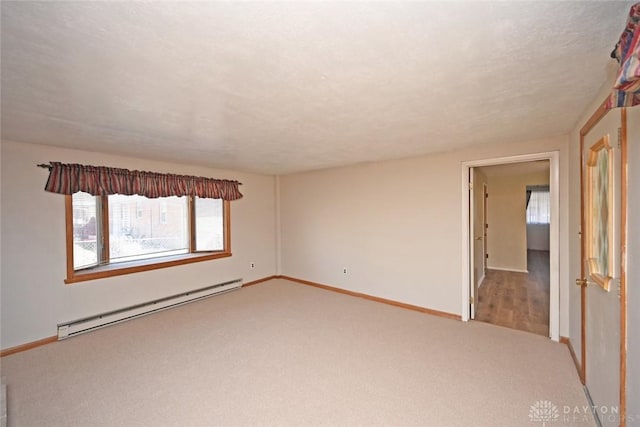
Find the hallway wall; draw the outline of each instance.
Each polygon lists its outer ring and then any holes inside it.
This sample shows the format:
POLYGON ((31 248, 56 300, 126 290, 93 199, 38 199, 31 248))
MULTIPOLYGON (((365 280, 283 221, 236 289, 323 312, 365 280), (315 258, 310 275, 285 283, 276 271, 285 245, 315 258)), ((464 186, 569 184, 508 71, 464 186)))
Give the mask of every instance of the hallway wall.
POLYGON ((549 251, 550 247, 550 229, 549 224, 526 224, 526 232, 527 250, 534 250, 549 251))
POLYGON ((526 186, 531 185, 549 185, 549 171, 522 175, 488 176, 488 190, 489 194, 488 203, 488 268, 494 269, 527 272, 527 238, 526 215, 526 186))

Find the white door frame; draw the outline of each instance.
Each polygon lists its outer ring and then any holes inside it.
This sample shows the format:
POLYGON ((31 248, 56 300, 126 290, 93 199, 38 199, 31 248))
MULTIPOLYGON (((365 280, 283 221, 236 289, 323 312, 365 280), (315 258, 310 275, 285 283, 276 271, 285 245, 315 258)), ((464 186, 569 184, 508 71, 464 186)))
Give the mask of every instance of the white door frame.
POLYGON ((550 194, 551 210, 550 233, 550 308, 549 331, 550 338, 554 341, 559 341, 559 314, 560 304, 559 297, 560 293, 559 278, 559 248, 560 244, 559 225, 560 220, 559 203, 559 151, 545 152, 462 162, 461 173, 462 208, 462 309, 461 313, 462 321, 469 321, 471 274, 470 270, 471 242, 470 230, 469 169, 473 167, 488 166, 510 163, 517 163, 541 160, 550 160, 550 194))
POLYGON ((472 252, 475 244, 475 236, 476 232, 475 230, 476 200, 475 191, 475 170, 468 168, 468 177, 469 189, 468 193, 469 207, 469 224, 470 246, 469 266, 468 270, 470 275, 470 284, 469 288, 473 302, 470 301, 470 319, 474 321, 477 305, 479 299, 475 292, 476 286, 476 276, 475 272, 476 268, 475 263, 475 253, 472 252))

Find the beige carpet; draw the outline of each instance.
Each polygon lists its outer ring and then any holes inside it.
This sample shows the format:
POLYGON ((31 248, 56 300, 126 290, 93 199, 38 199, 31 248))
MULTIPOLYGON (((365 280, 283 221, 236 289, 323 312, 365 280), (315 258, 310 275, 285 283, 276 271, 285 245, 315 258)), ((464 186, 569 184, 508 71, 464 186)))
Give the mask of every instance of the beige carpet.
POLYGON ((7 380, 9 426, 100 426, 321 425, 542 426, 542 421, 531 421, 530 408, 540 400, 554 404, 559 418, 553 425, 594 425, 580 418, 564 423, 564 408, 588 405, 566 346, 538 336, 478 322, 462 323, 280 280, 275 280, 3 358, 2 373, 7 380))

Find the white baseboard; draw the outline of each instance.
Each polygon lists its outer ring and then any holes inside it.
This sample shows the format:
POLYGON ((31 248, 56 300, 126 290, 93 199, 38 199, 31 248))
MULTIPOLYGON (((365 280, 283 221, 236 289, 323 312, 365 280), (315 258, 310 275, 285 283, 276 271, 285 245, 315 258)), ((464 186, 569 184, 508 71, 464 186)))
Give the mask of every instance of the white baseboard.
POLYGON ((528 270, 516 269, 511 268, 495 267, 491 266, 487 266, 487 269, 496 270, 514 272, 525 273, 529 274, 528 270))
POLYGON ((487 275, 483 274, 479 281, 478 286, 479 289, 482 285, 486 276, 487 275))

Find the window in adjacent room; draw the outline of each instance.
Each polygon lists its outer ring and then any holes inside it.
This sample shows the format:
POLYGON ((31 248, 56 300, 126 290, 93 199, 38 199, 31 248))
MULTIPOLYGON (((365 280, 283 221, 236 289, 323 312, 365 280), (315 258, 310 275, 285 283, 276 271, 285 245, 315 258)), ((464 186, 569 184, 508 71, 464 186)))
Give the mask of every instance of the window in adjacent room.
POLYGON ((548 187, 542 189, 527 189, 527 197, 526 220, 527 224, 550 224, 550 195, 548 187))

